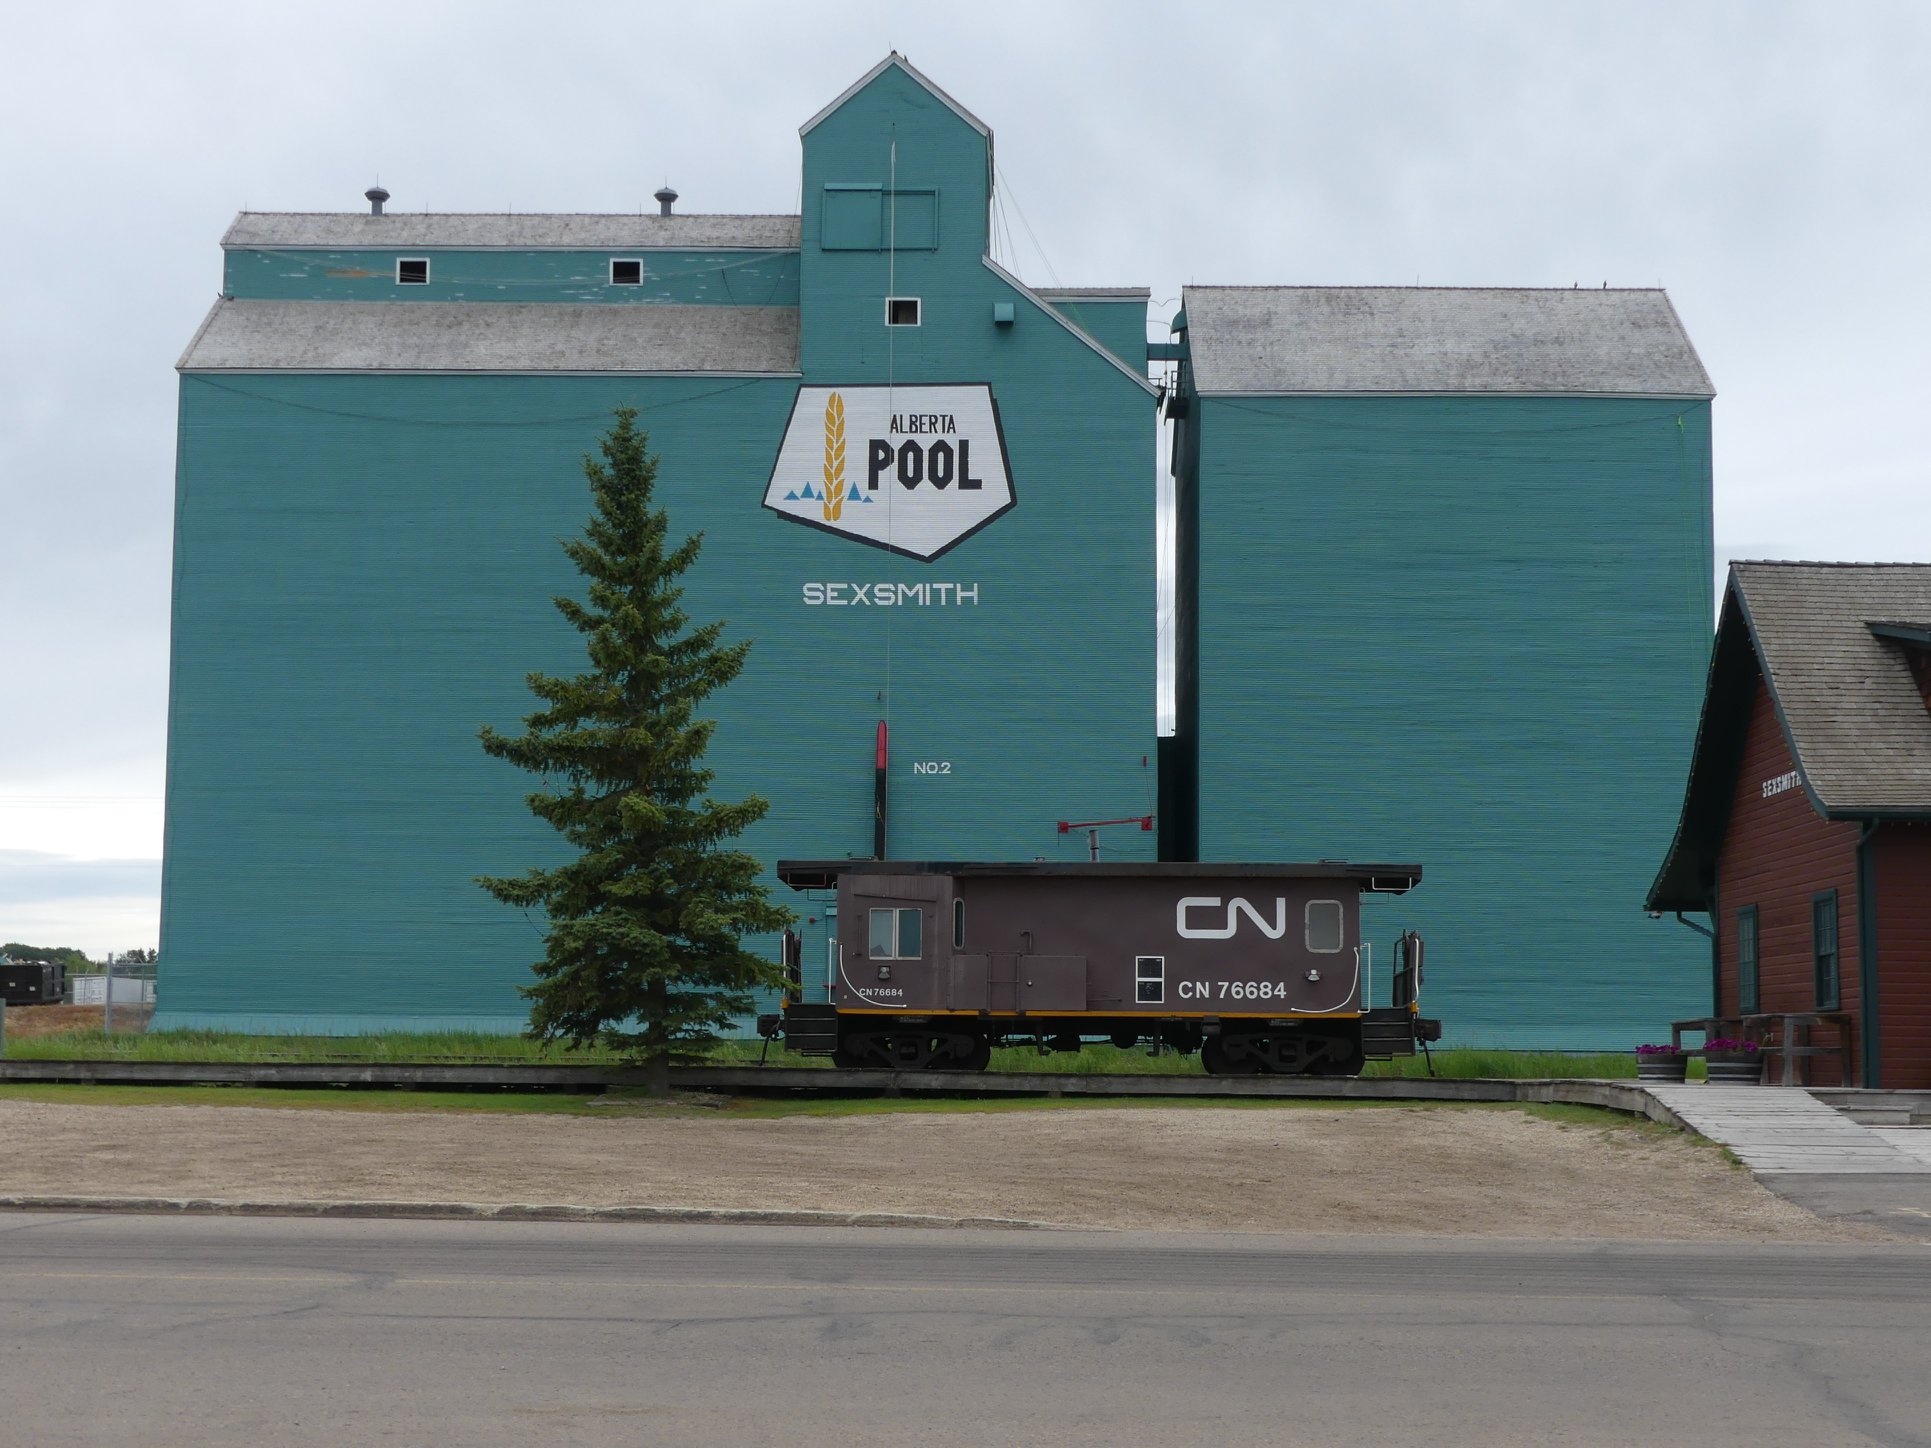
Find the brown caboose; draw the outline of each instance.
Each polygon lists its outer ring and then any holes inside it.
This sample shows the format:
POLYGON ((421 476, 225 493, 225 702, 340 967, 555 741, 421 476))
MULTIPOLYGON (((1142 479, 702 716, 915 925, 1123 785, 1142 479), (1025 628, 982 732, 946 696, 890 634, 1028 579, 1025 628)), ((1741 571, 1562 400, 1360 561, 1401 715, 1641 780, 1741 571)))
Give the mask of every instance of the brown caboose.
POLYGON ((830 1055, 842 1067, 983 1070, 994 1045, 1012 1038, 1070 1051, 1091 1039, 1200 1052, 1207 1071, 1353 1074, 1367 1057, 1414 1053, 1416 1042, 1439 1038, 1439 1024, 1420 1017, 1421 941, 1403 934, 1390 972, 1392 1006, 1370 1009, 1373 963, 1360 931, 1361 894, 1403 894, 1421 879, 1416 865, 1299 864, 975 863, 846 860, 779 862, 779 878, 799 890, 835 890, 840 933, 828 950, 825 1002, 806 1003, 795 938, 786 939, 792 983, 782 1014, 760 1023, 797 1052, 830 1055))

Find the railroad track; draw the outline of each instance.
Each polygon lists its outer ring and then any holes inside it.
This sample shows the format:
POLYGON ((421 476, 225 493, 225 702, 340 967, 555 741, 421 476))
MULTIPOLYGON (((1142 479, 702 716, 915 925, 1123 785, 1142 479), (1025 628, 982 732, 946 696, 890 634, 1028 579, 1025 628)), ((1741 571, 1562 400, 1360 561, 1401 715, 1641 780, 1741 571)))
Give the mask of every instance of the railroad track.
MULTIPOLYGON (((782 1067, 674 1067, 670 1082, 674 1089, 769 1095, 841 1095, 1038 1096, 1072 1098, 1192 1097, 1464 1102, 1531 1102, 1591 1105, 1674 1122, 1674 1117, 1636 1083, 1597 1080, 1188 1076, 806 1069, 782 1067)), ((625 1067, 451 1063, 33 1061, 0 1059, 0 1083, 70 1083, 136 1085, 221 1085, 416 1089, 597 1091, 645 1086, 643 1071, 625 1067)))

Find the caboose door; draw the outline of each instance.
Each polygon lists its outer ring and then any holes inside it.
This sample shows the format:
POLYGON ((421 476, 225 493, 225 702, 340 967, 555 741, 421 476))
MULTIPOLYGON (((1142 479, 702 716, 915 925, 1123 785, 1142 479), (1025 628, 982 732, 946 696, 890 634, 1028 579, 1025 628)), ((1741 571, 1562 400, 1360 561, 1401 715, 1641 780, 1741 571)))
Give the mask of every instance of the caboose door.
POLYGON ((1015 953, 989 955, 988 960, 988 1008, 995 1012, 1014 1012, 1020 1008, 1018 966, 1019 956, 1015 953))

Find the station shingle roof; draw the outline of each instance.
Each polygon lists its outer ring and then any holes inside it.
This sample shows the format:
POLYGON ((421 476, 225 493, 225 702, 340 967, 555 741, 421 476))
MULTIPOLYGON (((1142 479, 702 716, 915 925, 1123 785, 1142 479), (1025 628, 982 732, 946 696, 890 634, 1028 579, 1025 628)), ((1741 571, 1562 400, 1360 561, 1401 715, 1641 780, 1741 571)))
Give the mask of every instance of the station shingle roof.
POLYGON ((1907 623, 1931 630, 1931 564, 1859 564, 1739 562, 1732 568, 1756 643, 1801 770, 1814 793, 1832 815, 1895 809, 1931 811, 1931 714, 1915 682, 1904 647, 1872 633, 1871 623, 1907 623))
MULTIPOLYGON (((1931 818, 1931 714, 1913 669, 1914 645, 1894 635, 1931 636, 1931 565, 1740 561, 1731 565, 1679 825, 1648 901, 1653 910, 1705 910, 1734 795, 1757 682, 1765 679, 1807 795, 1827 819, 1931 818)), ((1919 670, 1931 670, 1920 653, 1919 670)))
POLYGON ((798 371, 798 313, 795 308, 706 305, 405 302, 329 302, 222 299, 216 305, 178 363, 181 371, 532 372, 794 374, 798 371))
POLYGON ((1711 397, 1715 392, 1666 294, 1659 289, 1623 290, 1388 287, 1193 287, 1182 290, 1195 387, 1203 394, 1385 394, 1488 393, 1711 397))
POLYGON ((797 215, 605 214, 480 213, 314 213, 242 212, 236 218, 221 242, 225 248, 359 249, 364 248, 506 248, 620 250, 673 249, 797 249, 800 245, 800 219, 797 215))

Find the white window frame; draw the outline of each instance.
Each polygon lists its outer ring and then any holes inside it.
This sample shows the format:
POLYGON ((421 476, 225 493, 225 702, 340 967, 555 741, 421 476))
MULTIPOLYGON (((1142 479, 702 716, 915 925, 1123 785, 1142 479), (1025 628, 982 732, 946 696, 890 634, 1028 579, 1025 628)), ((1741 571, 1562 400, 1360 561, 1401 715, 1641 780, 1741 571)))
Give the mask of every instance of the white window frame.
POLYGON ((642 286, 646 272, 642 258, 623 257, 611 257, 609 261, 607 277, 609 286, 642 286), (621 282, 616 279, 615 268, 620 264, 633 265, 637 267, 637 277, 635 281, 621 282))
POLYGON ((431 259, 425 256, 403 257, 399 256, 396 260, 395 271, 395 280, 397 285, 427 285, 431 277, 431 259), (404 279, 402 273, 403 266, 409 263, 420 263, 423 269, 423 275, 420 282, 404 279))
POLYGON ((1346 947, 1346 920, 1344 903, 1337 899, 1308 900, 1304 912, 1304 942, 1309 953, 1338 954, 1346 947), (1318 947, 1313 944, 1313 912, 1317 906, 1331 907, 1335 910, 1337 919, 1336 944, 1328 948, 1318 947))
POLYGON ((1139 955, 1135 961, 1135 993, 1134 1004, 1165 1004, 1165 971, 1166 957, 1160 956, 1139 955), (1150 1000, 1143 996, 1140 986, 1149 982, 1158 983, 1159 989, 1157 996, 1150 1000), (1154 963, 1158 969, 1158 975, 1147 975, 1144 970, 1149 962, 1154 963))
POLYGON ((922 326, 923 311, 921 298, 913 296, 888 296, 885 300, 885 326, 895 328, 916 328, 922 326), (917 320, 908 323, 892 321, 892 309, 894 304, 908 302, 912 304, 917 320))

